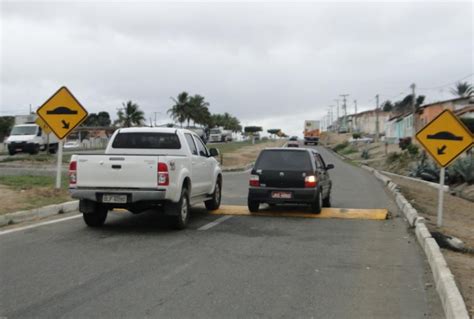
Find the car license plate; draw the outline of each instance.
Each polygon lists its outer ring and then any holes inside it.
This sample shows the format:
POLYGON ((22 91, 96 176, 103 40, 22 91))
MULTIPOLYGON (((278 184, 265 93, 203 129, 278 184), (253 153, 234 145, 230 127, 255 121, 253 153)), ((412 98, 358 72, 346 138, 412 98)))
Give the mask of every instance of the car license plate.
POLYGON ((292 193, 290 192, 272 192, 272 198, 283 199, 291 199, 292 197, 292 193))
POLYGON ((102 202, 105 203, 127 203, 127 195, 109 194, 104 194, 102 197, 102 202))

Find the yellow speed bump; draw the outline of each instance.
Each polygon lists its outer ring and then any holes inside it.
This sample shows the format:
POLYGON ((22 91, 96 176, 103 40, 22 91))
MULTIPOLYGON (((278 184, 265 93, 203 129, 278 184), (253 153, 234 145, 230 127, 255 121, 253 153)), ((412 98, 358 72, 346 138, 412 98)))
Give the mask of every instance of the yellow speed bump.
POLYGON ((329 219, 355 219, 378 220, 383 220, 387 219, 388 213, 388 209, 363 209, 341 208, 323 208, 320 214, 316 214, 308 212, 303 212, 300 210, 276 209, 274 208, 261 210, 256 213, 251 213, 246 206, 223 205, 218 210, 209 212, 211 215, 230 215, 253 216, 282 217, 316 218, 329 219))

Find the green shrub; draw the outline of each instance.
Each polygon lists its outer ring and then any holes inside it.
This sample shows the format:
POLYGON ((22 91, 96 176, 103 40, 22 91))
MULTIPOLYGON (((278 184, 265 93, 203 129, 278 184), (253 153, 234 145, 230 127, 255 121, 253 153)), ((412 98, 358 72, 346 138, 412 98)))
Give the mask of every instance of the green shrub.
POLYGON ((335 152, 339 152, 343 149, 349 146, 349 142, 347 141, 344 142, 339 144, 335 145, 333 149, 335 152))
POLYGON ((364 159, 368 159, 370 158, 369 151, 368 149, 364 149, 362 152, 361 157, 364 159))
POLYGON ((357 139, 361 138, 361 133, 353 133, 352 135, 353 139, 357 139))
POLYGON ((401 154, 399 153, 394 152, 390 152, 387 157, 386 162, 389 164, 393 163, 399 160, 401 156, 401 154))
POLYGON ((402 151, 403 150, 407 149, 408 145, 409 145, 413 144, 411 142, 411 137, 404 137, 406 138, 401 138, 399 141, 399 147, 402 151))
POLYGON ((351 146, 352 147, 349 147, 342 149, 339 153, 343 155, 347 155, 349 154, 356 153, 357 151, 357 149, 356 149, 351 146))
POLYGON ((417 145, 413 144, 408 144, 406 148, 406 149, 410 155, 414 156, 418 155, 419 151, 419 149, 417 145))
POLYGON ((450 168, 451 172, 452 170, 454 175, 455 174, 459 175, 461 181, 469 184, 473 184, 474 182, 474 156, 470 155, 469 156, 462 158, 457 159, 454 163, 450 168))

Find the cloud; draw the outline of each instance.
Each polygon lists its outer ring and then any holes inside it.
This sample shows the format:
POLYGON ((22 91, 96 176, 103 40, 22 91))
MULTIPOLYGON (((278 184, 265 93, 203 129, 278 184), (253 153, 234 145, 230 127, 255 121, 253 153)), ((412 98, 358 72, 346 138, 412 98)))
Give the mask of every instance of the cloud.
MULTIPOLYGON (((247 3, 92 3, 44 3, 2 2, 2 38, 0 114, 25 113, 30 105, 41 105, 59 86, 66 85, 90 112, 106 110, 114 116, 123 101, 132 100, 142 106, 148 117, 159 111, 158 118, 166 122, 166 111, 171 105, 170 97, 184 90, 190 93, 204 95, 211 104, 211 112, 228 112, 237 116, 245 123, 257 120, 273 126, 285 126, 287 117, 299 116, 300 125, 288 129, 290 134, 300 133, 303 120, 310 116, 317 119, 325 115, 328 107, 341 94, 349 93, 349 111, 353 109, 353 100, 357 98, 360 110, 374 107, 374 95, 380 93, 381 101, 408 91, 412 81, 420 87, 430 87, 456 80, 472 71, 472 3, 247 3)), ((427 100, 450 97, 447 88, 443 91, 435 90, 418 91, 429 96, 427 100)))

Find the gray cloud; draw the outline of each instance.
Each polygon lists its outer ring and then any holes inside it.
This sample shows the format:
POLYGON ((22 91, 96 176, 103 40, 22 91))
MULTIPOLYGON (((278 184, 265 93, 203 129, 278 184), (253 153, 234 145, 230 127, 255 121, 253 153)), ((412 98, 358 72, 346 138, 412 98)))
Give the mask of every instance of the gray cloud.
MULTIPOLYGON (((301 129, 285 119, 319 118, 327 112, 327 106, 342 93, 351 93, 350 100, 359 99, 360 109, 373 107, 373 96, 379 92, 382 100, 407 91, 413 81, 421 87, 430 87, 452 81, 471 73, 473 60, 472 3, 299 3, 190 3, 26 3, 4 2, 2 6, 1 75, 1 115, 24 113, 30 103, 34 106, 41 104, 61 85, 67 85, 91 112, 105 109, 113 114, 122 101, 131 99, 139 103, 149 116, 157 110, 162 118, 170 104, 169 98, 184 90, 204 95, 211 102, 211 112, 229 112, 241 118, 244 124, 264 123, 268 126, 281 127, 292 133, 300 133, 301 129)), ((430 99, 451 97, 446 89, 419 91, 430 99)))

